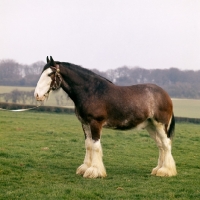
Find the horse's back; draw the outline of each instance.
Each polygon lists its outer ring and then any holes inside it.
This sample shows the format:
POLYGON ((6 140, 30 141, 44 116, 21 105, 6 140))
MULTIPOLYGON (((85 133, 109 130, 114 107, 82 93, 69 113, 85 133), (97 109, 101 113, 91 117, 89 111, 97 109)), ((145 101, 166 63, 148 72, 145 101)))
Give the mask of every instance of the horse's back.
POLYGON ((146 106, 156 106, 160 107, 160 108, 168 106, 168 107, 172 107, 172 102, 168 94, 165 90, 158 86, 154 84, 136 84, 138 85, 126 86, 116 86, 112 88, 111 96, 113 96, 116 101, 121 102, 123 101, 125 105, 126 103, 131 106, 133 106, 132 105, 145 107, 146 106))

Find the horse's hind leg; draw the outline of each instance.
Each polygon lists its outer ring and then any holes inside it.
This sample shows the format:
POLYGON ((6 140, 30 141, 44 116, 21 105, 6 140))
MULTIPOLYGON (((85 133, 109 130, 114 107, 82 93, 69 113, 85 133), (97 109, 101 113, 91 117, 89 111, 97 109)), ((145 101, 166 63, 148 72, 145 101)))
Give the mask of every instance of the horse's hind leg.
POLYGON ((158 128, 158 137, 159 137, 161 141, 162 159, 162 167, 157 170, 156 176, 175 176, 177 174, 175 162, 171 153, 172 143, 171 139, 167 137, 167 134, 165 133, 164 126, 161 127, 163 128, 158 128))
POLYGON ((157 135, 157 134, 156 130, 154 126, 149 126, 146 128, 152 138, 156 143, 157 146, 159 150, 159 154, 158 163, 156 167, 152 169, 152 170, 151 174, 153 175, 157 175, 156 174, 159 168, 160 169, 162 166, 163 162, 163 158, 164 154, 162 149, 162 145, 161 141, 157 135))
POLYGON ((87 169, 91 166, 92 148, 92 139, 90 127, 91 126, 87 125, 82 124, 82 127, 85 134, 85 144, 86 152, 83 164, 77 168, 76 174, 78 174, 83 175, 87 169))
POLYGON ((172 143, 170 138, 168 138, 163 125, 159 123, 155 122, 151 125, 152 126, 147 127, 148 132, 149 132, 151 137, 155 140, 157 145, 159 149, 159 153, 158 164, 155 168, 154 167, 151 173, 152 175, 161 176, 173 176, 177 174, 176 169, 175 163, 171 153, 171 145, 172 143))

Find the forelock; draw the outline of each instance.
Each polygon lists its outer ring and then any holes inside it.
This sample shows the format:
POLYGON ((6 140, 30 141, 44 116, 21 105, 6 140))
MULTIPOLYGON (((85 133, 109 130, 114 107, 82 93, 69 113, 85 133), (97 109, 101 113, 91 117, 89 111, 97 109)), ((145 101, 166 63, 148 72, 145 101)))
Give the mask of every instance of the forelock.
MULTIPOLYGON (((43 72, 47 69, 51 67, 50 63, 47 63, 44 67, 42 72, 43 72)), ((56 64, 60 64, 60 62, 56 61, 55 62, 56 64)))

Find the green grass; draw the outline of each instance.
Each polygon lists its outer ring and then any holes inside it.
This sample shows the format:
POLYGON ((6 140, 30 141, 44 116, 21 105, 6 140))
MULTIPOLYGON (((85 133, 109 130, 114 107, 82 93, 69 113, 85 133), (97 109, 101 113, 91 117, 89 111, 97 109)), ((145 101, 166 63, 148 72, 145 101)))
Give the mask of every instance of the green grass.
POLYGON ((104 154, 104 163, 106 167, 108 176, 103 179, 86 179, 81 176, 75 174, 77 168, 82 162, 85 154, 83 133, 80 124, 74 115, 56 114, 25 112, 21 113, 5 112, 0 112, 0 199, 4 200, 9 199, 24 199, 33 200, 46 199, 50 200, 61 199, 163 199, 177 199, 184 200, 200 198, 200 146, 199 125, 189 124, 177 124, 176 131, 176 135, 173 144, 173 155, 177 164, 178 176, 169 178, 150 176, 151 169, 156 166, 158 155, 158 151, 154 142, 145 131, 128 131, 124 132, 105 129, 103 130, 102 143, 104 154))

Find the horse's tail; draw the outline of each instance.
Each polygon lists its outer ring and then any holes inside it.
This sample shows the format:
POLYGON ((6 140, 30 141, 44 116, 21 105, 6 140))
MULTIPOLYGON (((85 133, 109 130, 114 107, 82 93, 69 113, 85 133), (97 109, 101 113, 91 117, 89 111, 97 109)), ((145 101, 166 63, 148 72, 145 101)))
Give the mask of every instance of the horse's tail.
POLYGON ((173 112, 172 115, 171 119, 167 132, 167 137, 171 139, 173 138, 175 131, 175 118, 173 112))

